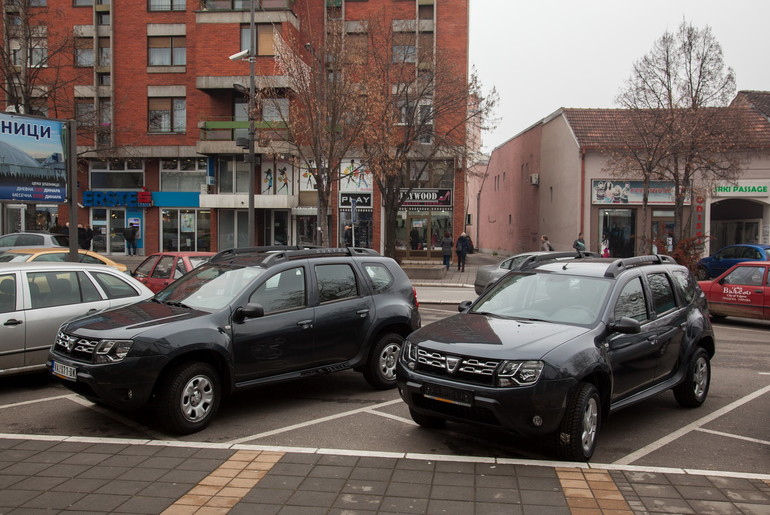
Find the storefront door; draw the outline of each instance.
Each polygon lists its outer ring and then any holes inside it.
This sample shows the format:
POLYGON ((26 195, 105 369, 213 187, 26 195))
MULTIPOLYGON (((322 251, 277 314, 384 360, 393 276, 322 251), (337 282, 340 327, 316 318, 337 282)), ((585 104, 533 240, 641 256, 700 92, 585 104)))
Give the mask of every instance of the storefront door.
POLYGON ((635 211, 631 209, 599 209, 599 226, 602 232, 603 240, 606 238, 609 243, 609 248, 611 257, 631 257, 635 255, 635 237, 636 233, 635 220, 635 211))
POLYGON ((408 241, 408 250, 407 254, 411 256, 427 256, 427 250, 429 249, 430 233, 429 235, 430 221, 427 216, 416 215, 407 217, 407 227, 409 228, 408 241))
POLYGON ((282 211, 276 210, 271 212, 272 222, 267 230, 266 239, 274 245, 289 245, 289 211, 282 211))
POLYGON ((126 214, 125 209, 114 209, 94 208, 92 212, 92 228, 94 233, 93 242, 93 251, 108 255, 125 253, 126 249, 123 233, 126 226, 126 214))
POLYGON ((673 212, 658 211, 653 212, 652 226, 653 252, 663 254, 671 254, 673 250, 674 224, 675 226, 673 212))

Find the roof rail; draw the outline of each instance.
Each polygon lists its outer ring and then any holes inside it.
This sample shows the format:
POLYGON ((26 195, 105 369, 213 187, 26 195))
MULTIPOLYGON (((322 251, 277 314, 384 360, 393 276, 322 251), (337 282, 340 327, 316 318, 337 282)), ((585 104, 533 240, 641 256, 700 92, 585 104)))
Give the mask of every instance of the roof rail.
POLYGON ((665 255, 655 254, 653 255, 646 255, 617 259, 613 261, 605 272, 605 277, 612 278, 617 277, 618 273, 626 269, 641 266, 656 264, 678 264, 671 256, 665 255))
POLYGON ((271 246, 249 247, 225 250, 215 255, 211 260, 212 262, 228 260, 239 257, 251 257, 261 255, 264 257, 263 263, 267 265, 272 262, 285 260, 324 255, 331 256, 345 256, 366 255, 379 256, 380 254, 372 249, 367 248, 355 247, 329 248, 310 245, 303 246, 271 246))
POLYGON ((520 267, 520 270, 524 270, 535 266, 543 262, 567 258, 579 259, 588 258, 597 258, 601 256, 598 253, 585 251, 559 251, 555 252, 551 252, 546 254, 536 254, 529 257, 524 261, 520 267))

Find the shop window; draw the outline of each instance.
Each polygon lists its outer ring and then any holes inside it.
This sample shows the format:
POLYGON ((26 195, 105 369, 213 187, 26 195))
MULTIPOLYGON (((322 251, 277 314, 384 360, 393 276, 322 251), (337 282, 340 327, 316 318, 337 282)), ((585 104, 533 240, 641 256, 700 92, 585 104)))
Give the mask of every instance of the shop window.
POLYGON ((164 252, 183 251, 211 251, 210 211, 197 209, 162 209, 161 214, 161 230, 162 238, 161 247, 164 252))
POLYGON ((184 158, 180 159, 161 159, 160 164, 160 191, 175 191, 180 192, 184 191, 195 192, 199 192, 201 185, 206 183, 207 162, 205 158, 184 158))
POLYGON ((99 189, 108 190, 128 189, 137 190, 141 189, 144 185, 144 174, 143 161, 136 159, 117 159, 108 161, 90 161, 90 188, 95 190, 99 189))

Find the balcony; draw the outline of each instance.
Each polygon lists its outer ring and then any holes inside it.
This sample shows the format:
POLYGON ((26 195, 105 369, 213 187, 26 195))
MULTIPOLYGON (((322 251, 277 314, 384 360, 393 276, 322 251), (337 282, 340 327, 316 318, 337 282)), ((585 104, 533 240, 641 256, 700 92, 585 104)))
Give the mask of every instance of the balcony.
MULTIPOLYGON (((231 118, 224 118, 216 120, 199 121, 198 126, 200 132, 196 147, 197 152, 203 154, 230 154, 243 152, 243 148, 237 146, 235 142, 239 138, 248 138, 249 132, 249 121, 235 120, 231 118)), ((256 133, 256 153, 290 153, 293 146, 289 139, 288 130, 284 122, 274 121, 257 121, 255 125, 256 133)))
MULTIPOLYGON (((245 11, 250 10, 251 5, 249 0, 201 0, 201 9, 209 11, 245 11)), ((261 11, 272 10, 291 10, 294 6, 295 0, 253 0, 256 2, 255 6, 255 10, 261 11)))

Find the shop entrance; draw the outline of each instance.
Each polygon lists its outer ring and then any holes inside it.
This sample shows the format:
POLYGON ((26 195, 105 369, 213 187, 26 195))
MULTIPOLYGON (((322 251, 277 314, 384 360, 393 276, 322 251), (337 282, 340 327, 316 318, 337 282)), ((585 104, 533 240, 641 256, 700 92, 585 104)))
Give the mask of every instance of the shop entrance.
POLYGON ((653 252, 663 254, 671 254, 673 251, 674 228, 675 224, 673 211, 661 211, 653 210, 652 225, 653 252))
POLYGON ((123 233, 126 226, 126 213, 125 209, 114 209, 94 208, 92 212, 93 246, 93 251, 107 255, 125 253, 126 249, 123 233))
POLYGON ((599 209, 599 226, 603 235, 602 241, 606 240, 609 245, 610 257, 632 257, 635 253, 635 238, 636 232, 634 210, 630 209, 599 209))

